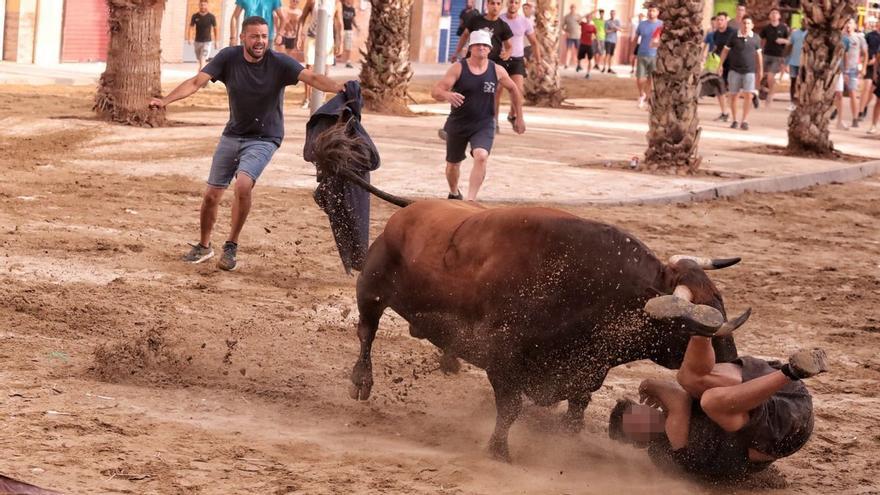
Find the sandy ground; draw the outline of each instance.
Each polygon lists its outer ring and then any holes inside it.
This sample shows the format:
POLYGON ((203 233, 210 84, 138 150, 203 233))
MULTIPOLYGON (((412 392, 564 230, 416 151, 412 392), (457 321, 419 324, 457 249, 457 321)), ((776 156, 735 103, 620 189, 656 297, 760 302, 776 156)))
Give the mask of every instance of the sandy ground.
MULTIPOLYGON (((123 167, 138 152, 147 160, 183 161, 210 153, 214 142, 178 145, 192 126, 156 130, 152 147, 138 148, 121 129, 87 120, 88 104, 79 93, 48 87, 33 93, 0 90, 0 164, 5 172, 0 191, 0 347, 2 474, 71 493, 458 493, 462 494, 577 493, 879 493, 880 319, 876 309, 880 288, 880 179, 786 194, 746 196, 728 201, 666 207, 566 207, 577 214, 622 225, 663 256, 681 252, 745 258, 738 267, 712 273, 733 313, 751 305, 756 312, 737 340, 742 354, 782 357, 801 347, 822 346, 829 352, 834 371, 810 381, 817 413, 815 436, 803 450, 752 481, 739 485, 710 485, 655 468, 643 452, 608 441, 605 427, 608 410, 618 396, 634 396, 639 379, 670 374, 647 362, 615 368, 587 411, 587 429, 575 437, 557 429, 560 408, 527 407, 511 432, 512 465, 489 460, 484 449, 495 418, 492 392, 483 372, 468 365, 455 377, 438 372, 435 347, 410 337, 403 319, 386 314, 373 352, 376 382, 371 400, 359 404, 347 398, 348 375, 356 355, 354 279, 343 274, 325 219, 305 189, 261 187, 243 235, 240 272, 224 274, 211 263, 192 267, 177 261, 195 235, 202 183, 186 173, 170 175, 123 167), (101 168, 81 168, 84 160, 104 162, 101 168)), ((226 104, 224 95, 213 93, 191 99, 192 109, 226 104)), ((374 236, 395 208, 376 202, 373 221, 374 236)), ((228 230, 228 198, 223 206, 216 241, 228 230)))

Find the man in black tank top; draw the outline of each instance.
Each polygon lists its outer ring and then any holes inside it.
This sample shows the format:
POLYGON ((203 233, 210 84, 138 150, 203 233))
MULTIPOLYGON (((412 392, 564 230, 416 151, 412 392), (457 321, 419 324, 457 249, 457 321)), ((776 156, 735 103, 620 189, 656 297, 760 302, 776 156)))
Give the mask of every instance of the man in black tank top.
MULTIPOLYGON (((647 448, 652 460, 662 465, 675 464, 689 472, 711 478, 733 478, 764 469, 777 459, 795 454, 806 442, 812 434, 814 419, 811 396, 800 380, 826 371, 825 353, 819 349, 803 350, 792 355, 786 365, 743 355, 731 363, 716 363, 710 331, 707 335, 691 335, 676 381, 657 379, 644 380, 639 387, 640 404, 628 400, 619 400, 611 413, 609 421, 609 437, 647 448)), ((669 308, 681 307, 672 301, 677 296, 664 296, 670 299, 669 308)))
POLYGON ((493 143, 495 131, 495 93, 499 84, 510 92, 515 112, 514 130, 519 134, 525 133, 525 125, 522 116, 522 96, 517 87, 504 68, 487 59, 491 49, 491 34, 482 30, 470 34, 468 49, 470 57, 451 66, 441 81, 433 87, 432 96, 439 101, 449 102, 452 108, 444 128, 447 138, 446 175, 449 186, 449 199, 463 199, 458 186, 461 162, 466 158, 465 152, 469 142, 474 163, 470 176, 467 197, 468 201, 474 201, 485 177, 488 158, 493 143))

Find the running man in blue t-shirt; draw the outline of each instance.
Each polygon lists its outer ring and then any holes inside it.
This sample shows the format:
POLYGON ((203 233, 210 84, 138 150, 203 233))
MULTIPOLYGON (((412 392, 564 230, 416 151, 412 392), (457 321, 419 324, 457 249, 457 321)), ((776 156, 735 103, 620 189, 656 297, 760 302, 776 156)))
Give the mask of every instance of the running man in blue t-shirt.
POLYGON ((239 35, 238 22, 243 11, 245 18, 256 16, 263 18, 269 27, 269 49, 272 49, 276 45, 282 44, 281 34, 281 27, 287 24, 287 13, 286 9, 282 8, 281 0, 236 0, 231 19, 230 40, 229 46, 235 46, 239 35))
POLYGON ((640 94, 638 104, 639 108, 644 108, 645 104, 652 89, 652 74, 656 67, 657 46, 659 45, 659 37, 655 36, 657 29, 662 26, 662 21, 658 20, 659 10, 653 4, 649 6, 647 13, 647 19, 640 22, 636 31, 636 38, 638 46, 637 55, 637 68, 636 72, 637 84, 640 94))
POLYGON ((280 145, 284 136, 283 101, 285 87, 302 82, 323 91, 333 93, 341 91, 342 86, 327 77, 303 68, 297 61, 285 54, 269 50, 269 31, 267 23, 262 17, 252 16, 244 20, 240 40, 242 46, 225 47, 195 76, 183 82, 163 98, 153 98, 149 105, 161 108, 192 95, 211 81, 222 81, 226 86, 229 99, 230 117, 221 137, 214 155, 200 212, 200 239, 182 259, 188 263, 201 263, 215 255, 211 243, 211 233, 216 222, 220 200, 233 179, 235 196, 232 207, 231 226, 218 267, 224 270, 235 270, 239 236, 251 207, 252 191, 257 180, 280 145))

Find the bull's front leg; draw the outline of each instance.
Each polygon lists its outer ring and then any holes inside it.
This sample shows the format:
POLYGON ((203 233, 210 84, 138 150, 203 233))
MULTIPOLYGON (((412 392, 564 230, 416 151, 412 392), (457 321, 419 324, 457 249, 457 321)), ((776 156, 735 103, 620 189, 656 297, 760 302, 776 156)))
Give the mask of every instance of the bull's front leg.
POLYGON ((368 400, 373 384, 373 379, 371 359, 371 349, 378 327, 381 311, 378 316, 361 311, 357 332, 360 343, 360 352, 351 374, 352 387, 350 389, 350 395, 352 399, 359 400, 368 400))
POLYGON ((568 400, 568 408, 562 419, 562 425, 565 430, 572 433, 578 433, 584 429, 584 413, 590 402, 591 398, 591 393, 585 393, 585 395, 577 397, 570 397, 568 400))
POLYGON ((522 392, 516 385, 517 381, 490 372, 488 376, 493 387, 495 395, 497 415, 495 428, 489 442, 489 452, 494 458, 507 462, 511 461, 508 441, 509 429, 520 413, 522 406, 522 392))

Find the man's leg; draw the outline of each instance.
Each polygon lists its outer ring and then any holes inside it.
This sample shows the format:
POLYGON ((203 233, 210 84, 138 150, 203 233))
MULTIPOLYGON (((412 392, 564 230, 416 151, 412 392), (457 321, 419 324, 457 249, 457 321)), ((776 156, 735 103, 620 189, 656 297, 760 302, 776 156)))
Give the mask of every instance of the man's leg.
POLYGON ((470 175, 467 196, 467 201, 475 201, 480 188, 485 178, 489 153, 488 151, 482 148, 477 148, 472 151, 474 163, 470 175))
POLYGON ((751 99, 753 96, 753 92, 742 92, 741 94, 743 98, 742 123, 746 123, 748 119, 748 115, 751 109, 751 99))
MULTIPOLYGON (((859 114, 857 91, 858 88, 856 84, 852 84, 850 94, 850 106, 852 118, 852 127, 858 127, 858 112, 859 114)), ((853 79, 855 79, 856 75, 853 79)))
POLYGON ((773 100, 775 84, 776 84, 776 72, 768 72, 765 77, 766 79, 768 90, 766 101, 766 104, 768 108, 771 106, 773 100))
POLYGON ((844 123, 843 110, 843 99, 842 92, 839 91, 835 93, 835 107, 837 111, 837 128, 842 130, 848 129, 848 125, 844 123))
POLYGON ((255 183, 249 176, 243 173, 237 173, 234 188, 235 197, 232 208, 231 221, 231 229, 227 241, 238 244, 239 236, 244 225, 252 205, 252 193, 255 183))
POLYGON ((872 79, 863 79, 863 85, 862 92, 859 105, 859 115, 867 112, 868 107, 870 100, 873 95, 873 83, 872 79))
POLYGON ((460 171, 461 162, 454 163, 450 162, 446 162, 446 176, 449 187, 449 194, 454 195, 458 194, 459 187, 460 171))
POLYGON ((208 185, 205 191, 200 211, 200 244, 206 247, 210 246, 211 234, 217 219, 219 204, 226 189, 208 185))
POLYGON ((878 97, 875 102, 872 115, 872 123, 871 127, 868 132, 874 134, 877 130, 877 126, 880 121, 880 97, 878 97))
POLYGON ((736 106, 736 101, 739 95, 738 91, 729 93, 730 105, 730 110, 732 122, 734 123, 738 122, 736 106))
MULTIPOLYGON (((521 96, 524 95, 524 77, 520 74, 511 74, 511 78, 516 85, 519 91, 521 96)), ((510 106, 508 114, 508 120, 511 121, 515 115, 512 99, 512 96, 511 99, 510 106)))

